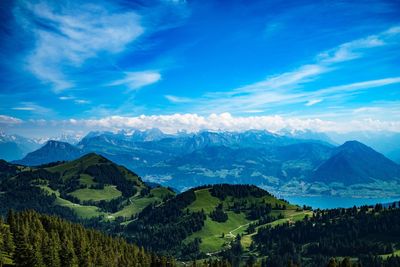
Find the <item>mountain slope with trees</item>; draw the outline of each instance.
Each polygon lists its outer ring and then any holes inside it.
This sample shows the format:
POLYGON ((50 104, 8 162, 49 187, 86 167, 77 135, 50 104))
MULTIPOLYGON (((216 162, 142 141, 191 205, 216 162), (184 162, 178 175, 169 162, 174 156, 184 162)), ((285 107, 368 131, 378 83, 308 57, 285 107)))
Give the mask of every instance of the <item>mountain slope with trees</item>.
POLYGON ((277 199, 265 190, 249 185, 238 185, 220 184, 195 188, 182 193, 160 205, 151 205, 144 209, 133 221, 129 223, 124 231, 128 239, 152 251, 174 255, 180 259, 188 260, 192 258, 206 257, 208 253, 215 253, 229 247, 237 234, 246 234, 249 225, 255 223, 259 225, 270 223, 279 220, 284 220, 289 214, 298 215, 298 220, 310 213, 281 200, 277 199))
POLYGON ((27 208, 34 209, 40 212, 57 214, 65 218, 76 220, 96 218, 113 220, 119 217, 130 218, 151 203, 160 202, 165 198, 175 194, 171 189, 160 187, 152 188, 141 180, 136 174, 121 166, 115 164, 101 156, 91 153, 71 162, 58 162, 31 168, 27 167, 18 167, 19 172, 15 172, 16 165, 4 163, 2 169, 7 170, 8 175, 4 174, 0 180, 0 202, 4 205, 0 205, 0 212, 4 215, 8 209, 23 210, 27 208))
POLYGON ((378 204, 374 207, 363 206, 359 208, 320 210, 315 211, 313 215, 295 223, 287 223, 274 227, 261 227, 254 236, 252 247, 259 256, 267 256, 264 260, 266 266, 288 266, 291 262, 292 266, 323 266, 332 258, 347 258, 347 266, 351 266, 351 262, 358 262, 359 266, 400 266, 400 257, 395 257, 394 253, 400 250, 400 203, 395 203, 387 208, 378 204))
POLYGON ((53 216, 42 215, 32 211, 26 211, 18 213, 9 212, 6 224, 0 220, 0 267, 4 264, 20 266, 53 266, 51 267, 95 266, 176 266, 175 260, 169 257, 159 257, 154 254, 148 253, 141 248, 135 245, 129 244, 124 240, 120 238, 113 238, 94 230, 87 230, 78 224, 74 224, 53 216))

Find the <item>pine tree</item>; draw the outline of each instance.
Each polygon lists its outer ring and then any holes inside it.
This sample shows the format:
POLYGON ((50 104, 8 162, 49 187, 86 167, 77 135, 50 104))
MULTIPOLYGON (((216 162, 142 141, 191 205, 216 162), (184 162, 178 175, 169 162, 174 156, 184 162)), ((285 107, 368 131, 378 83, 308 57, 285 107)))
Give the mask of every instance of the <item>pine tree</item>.
POLYGON ((4 235, 3 230, 4 227, 0 217, 0 267, 2 267, 4 263, 4 258, 3 254, 5 254, 5 251, 3 250, 4 246, 4 242, 3 235, 4 235))
POLYGON ((327 267, 337 267, 336 259, 335 258, 331 258, 328 263, 327 267))
POLYGON ((36 260, 34 250, 32 245, 31 245, 27 236, 26 230, 23 228, 18 232, 14 233, 15 239, 14 237, 16 248, 15 247, 14 259, 13 257, 14 262, 17 266, 26 267, 31 267, 36 266, 36 260))
POLYGON ((66 235, 64 235, 62 239, 60 256, 61 264, 62 266, 67 267, 74 267, 78 266, 78 260, 76 256, 72 242, 70 238, 66 235))
POLYGON ((60 257, 59 253, 61 248, 60 240, 58 235, 56 232, 52 231, 51 230, 50 234, 46 234, 43 241, 43 245, 42 249, 43 259, 46 266, 52 266, 57 267, 61 266, 60 257))

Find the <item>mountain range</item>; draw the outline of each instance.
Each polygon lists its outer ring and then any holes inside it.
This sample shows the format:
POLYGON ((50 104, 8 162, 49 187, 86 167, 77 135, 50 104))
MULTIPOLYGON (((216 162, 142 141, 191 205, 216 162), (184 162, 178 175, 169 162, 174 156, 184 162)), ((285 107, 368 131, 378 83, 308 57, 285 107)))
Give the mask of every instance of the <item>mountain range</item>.
POLYGON ((30 166, 75 159, 87 153, 95 152, 140 174, 144 180, 170 186, 180 191, 204 184, 229 183, 246 183, 258 185, 270 191, 286 195, 301 194, 316 194, 353 195, 361 192, 364 196, 398 195, 398 184, 400 176, 400 166, 368 146, 356 141, 347 142, 339 146, 329 143, 329 138, 313 139, 306 139, 306 137, 318 137, 310 133, 292 133, 285 135, 272 134, 266 131, 249 131, 237 133, 229 132, 213 132, 205 131, 193 134, 181 133, 174 135, 165 134, 156 129, 142 131, 113 133, 109 132, 91 132, 75 145, 57 141, 49 141, 42 147, 14 163, 30 166))
POLYGON ((1 131, 0 132, 0 159, 9 161, 16 160, 20 159, 24 157, 29 153, 38 149, 44 145, 47 142, 51 140, 55 141, 66 142, 75 145, 80 139, 80 135, 73 135, 63 134, 55 137, 49 138, 29 138, 23 137, 19 135, 9 135, 1 131))

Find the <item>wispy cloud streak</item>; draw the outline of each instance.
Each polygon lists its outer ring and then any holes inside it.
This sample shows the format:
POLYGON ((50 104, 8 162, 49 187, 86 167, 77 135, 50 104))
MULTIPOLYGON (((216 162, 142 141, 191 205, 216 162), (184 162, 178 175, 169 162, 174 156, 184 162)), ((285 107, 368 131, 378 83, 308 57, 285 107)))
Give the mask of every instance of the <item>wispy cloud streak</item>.
POLYGON ((195 100, 199 103, 192 108, 198 112, 233 112, 237 113, 244 112, 248 110, 263 110, 276 106, 280 106, 301 103, 310 106, 329 99, 340 93, 342 98, 348 93, 399 83, 399 77, 395 77, 365 81, 311 90, 304 90, 305 86, 320 78, 324 74, 338 69, 341 63, 357 59, 363 57, 370 49, 399 42, 400 31, 400 27, 392 27, 378 34, 369 36, 342 44, 334 48, 317 55, 314 62, 310 64, 303 65, 292 71, 270 76, 263 80, 238 88, 229 91, 210 93, 206 94, 200 99, 195 100))
POLYGON ((66 67, 78 68, 87 60, 95 57, 101 52, 114 53, 120 52, 131 42, 138 38, 145 31, 140 22, 140 16, 131 11, 127 12, 121 11, 114 7, 88 3, 43 1, 36 3, 19 1, 14 11, 17 21, 26 31, 31 33, 35 40, 33 51, 26 58, 27 68, 31 73, 44 82, 52 84, 55 91, 61 91, 74 86, 74 81, 64 73, 66 67))
POLYGON ((136 90, 142 88, 142 87, 150 85, 157 82, 161 80, 161 74, 157 71, 140 71, 138 72, 128 72, 124 73, 124 77, 121 79, 112 82, 107 85, 110 86, 122 86, 128 88, 128 90, 136 90))

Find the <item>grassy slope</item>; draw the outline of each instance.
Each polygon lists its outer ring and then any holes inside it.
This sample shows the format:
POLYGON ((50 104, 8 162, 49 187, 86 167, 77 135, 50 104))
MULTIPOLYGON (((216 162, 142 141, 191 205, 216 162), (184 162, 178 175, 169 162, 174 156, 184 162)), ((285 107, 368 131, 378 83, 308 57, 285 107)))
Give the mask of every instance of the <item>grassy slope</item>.
POLYGON ((93 201, 110 200, 120 197, 123 194, 115 187, 117 186, 108 185, 103 187, 105 188, 103 189, 91 189, 89 188, 79 189, 75 191, 69 194, 75 197, 76 197, 82 201, 93 200, 93 201))
POLYGON ((125 217, 130 217, 135 214, 139 213, 142 210, 147 206, 153 203, 157 202, 161 202, 165 196, 172 194, 172 192, 168 190, 169 189, 162 187, 158 187, 160 188, 155 188, 150 191, 150 195, 145 197, 135 196, 130 198, 130 204, 129 204, 119 211, 113 214, 114 217, 122 216, 125 217))
MULTIPOLYGON (((219 251, 224 245, 229 243, 238 234, 244 234, 242 238, 242 242, 245 247, 249 246, 251 242, 251 236, 245 234, 248 224, 256 221, 251 221, 247 219, 244 213, 237 214, 231 211, 228 211, 228 219, 226 222, 220 223, 213 221, 207 216, 203 229, 195 233, 185 240, 187 243, 197 237, 202 239, 202 243, 200 244, 200 248, 203 252, 208 253, 219 251), (224 233, 224 237, 222 237, 222 233, 224 233)), ((193 211, 197 211, 204 210, 208 215, 222 201, 210 194, 209 189, 206 188, 195 191, 196 199, 188 208, 193 211)), ((273 211, 274 215, 278 215, 278 213, 282 213, 286 217, 278 222, 273 222, 276 224, 285 222, 289 220, 293 221, 305 217, 305 212, 296 212, 296 206, 290 205, 282 201, 270 196, 267 196, 263 198, 258 198, 250 197, 246 198, 249 202, 254 201, 260 202, 261 201, 265 201, 272 204, 273 207, 276 203, 281 205, 286 204, 288 208, 285 210, 273 211)), ((228 197, 222 202, 225 207, 234 200, 230 197, 228 197)))
POLYGON ((394 251, 392 254, 388 254, 380 255, 385 259, 393 255, 394 256, 400 256, 400 250, 398 250, 394 251))
MULTIPOLYGON (((54 193, 57 197, 57 198, 54 204, 57 205, 70 208, 80 217, 85 219, 94 217, 103 216, 107 219, 113 219, 120 216, 127 218, 140 212, 144 208, 150 204, 156 202, 161 202, 164 197, 169 194, 173 193, 167 189, 162 187, 153 189, 151 191, 151 196, 141 197, 137 195, 130 198, 131 203, 127 205, 119 211, 115 213, 102 212, 99 208, 95 206, 75 204, 68 200, 61 198, 59 192, 52 189, 46 186, 41 186, 41 188, 45 190, 51 194, 54 193)), ((106 198, 100 194, 107 188, 106 186, 104 190, 84 189, 80 189, 70 193, 78 197, 82 200, 92 199, 96 200, 100 200, 106 198), (90 194, 85 196, 84 193, 88 191, 91 190, 90 194), (80 194, 75 194, 78 190, 80 194), (99 199, 94 199, 97 195, 99 199), (98 191, 94 193, 92 191, 98 191), (81 194, 84 197, 80 197, 81 194)), ((113 186, 109 186, 110 189, 113 186)), ((115 192, 111 193, 115 195, 115 192)))
MULTIPOLYGON (((90 218, 99 216, 103 216, 107 219, 113 219, 116 217, 120 216, 128 218, 136 214, 148 205, 155 202, 160 202, 166 195, 173 194, 169 189, 160 187, 152 189, 149 196, 141 197, 139 193, 146 185, 141 181, 139 177, 130 172, 125 168, 116 165, 119 171, 129 180, 136 181, 138 185, 137 187, 138 193, 134 196, 130 197, 124 204, 123 208, 114 214, 103 212, 95 206, 83 205, 76 204, 60 197, 59 191, 55 191, 46 186, 41 187, 51 193, 55 193, 57 198, 54 204, 71 208, 80 218, 90 218)), ((70 193, 69 194, 83 201, 89 200, 98 201, 104 200, 109 201, 122 195, 120 191, 113 185, 107 185, 102 189, 92 189, 88 188, 92 185, 97 185, 93 177, 87 174, 83 173, 86 168, 98 164, 114 164, 98 155, 92 153, 84 156, 79 159, 72 161, 63 163, 52 167, 46 168, 47 171, 60 173, 63 179, 67 180, 78 175, 80 176, 80 184, 86 185, 87 188, 78 189, 70 193)))
POLYGON ((41 188, 52 194, 54 193, 57 197, 53 205, 57 205, 70 208, 71 209, 80 217, 86 219, 101 216, 106 216, 107 214, 103 212, 100 211, 98 207, 94 206, 88 206, 76 204, 69 201, 60 197, 60 193, 46 186, 41 186, 41 188))
MULTIPOLYGON (((286 209, 288 210, 280 211, 272 211, 271 214, 275 216, 276 216, 280 213, 284 215, 283 219, 276 220, 270 223, 269 223, 262 225, 256 227, 256 230, 261 227, 263 227, 269 225, 273 227, 279 225, 286 223, 294 223, 294 222, 303 220, 307 215, 312 217, 313 212, 311 211, 306 210, 302 211, 297 211, 294 209, 286 209)), ((252 241, 252 236, 256 234, 255 233, 248 235, 244 235, 241 240, 241 243, 243 247, 248 249, 249 248, 252 241)))

